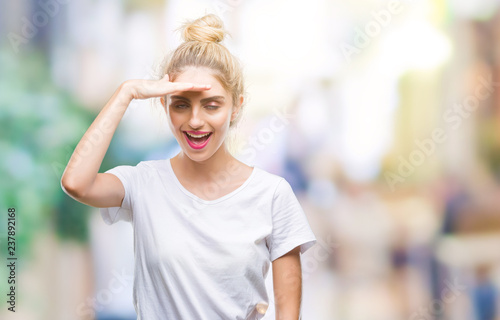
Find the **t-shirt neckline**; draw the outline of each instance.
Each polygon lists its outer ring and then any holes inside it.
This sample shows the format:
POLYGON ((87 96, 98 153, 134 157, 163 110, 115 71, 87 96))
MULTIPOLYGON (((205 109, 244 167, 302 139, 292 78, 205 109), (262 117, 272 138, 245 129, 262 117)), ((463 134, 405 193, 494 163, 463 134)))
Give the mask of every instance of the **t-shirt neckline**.
POLYGON ((253 168, 253 169, 250 175, 243 184, 234 190, 227 194, 223 196, 213 200, 208 200, 202 199, 192 193, 183 186, 178 179, 172 167, 170 157, 166 161, 166 166, 173 179, 175 183, 181 191, 191 198, 195 200, 204 204, 215 204, 225 200, 233 196, 239 192, 243 189, 248 185, 255 175, 258 168, 255 166, 249 166, 253 168))

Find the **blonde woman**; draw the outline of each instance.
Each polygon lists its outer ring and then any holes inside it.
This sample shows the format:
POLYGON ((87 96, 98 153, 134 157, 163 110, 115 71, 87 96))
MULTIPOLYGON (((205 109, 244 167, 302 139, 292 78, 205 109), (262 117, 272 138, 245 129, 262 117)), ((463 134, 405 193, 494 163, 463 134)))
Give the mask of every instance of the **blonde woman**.
POLYGON ((225 142, 228 131, 239 119, 244 103, 245 88, 240 64, 221 42, 225 35, 222 21, 215 15, 210 14, 183 25, 184 42, 168 57, 160 80, 128 80, 123 83, 100 112, 77 146, 62 176, 61 184, 66 193, 81 203, 100 208, 103 220, 110 225, 122 220, 132 223, 134 234, 134 251, 135 261, 133 299, 136 312, 141 320, 170 319, 175 320, 264 319, 269 302, 264 281, 272 262, 274 297, 276 319, 300 319, 302 280, 300 255, 317 242, 305 215, 289 184, 285 179, 254 166, 248 166, 231 155, 225 142), (119 165, 103 173, 98 172, 113 135, 128 106, 133 99, 146 99, 160 97, 171 130, 181 148, 180 152, 172 158, 143 161, 134 166, 119 165))

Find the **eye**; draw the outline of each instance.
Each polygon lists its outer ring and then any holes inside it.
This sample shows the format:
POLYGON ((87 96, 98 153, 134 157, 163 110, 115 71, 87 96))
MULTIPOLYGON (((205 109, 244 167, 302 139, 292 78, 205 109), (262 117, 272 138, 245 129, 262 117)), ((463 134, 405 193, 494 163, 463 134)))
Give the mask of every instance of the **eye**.
POLYGON ((215 110, 219 108, 219 106, 215 105, 207 105, 206 108, 210 110, 215 110))
POLYGON ((184 109, 188 108, 188 106, 183 104, 178 104, 174 106, 174 108, 179 109, 184 109))

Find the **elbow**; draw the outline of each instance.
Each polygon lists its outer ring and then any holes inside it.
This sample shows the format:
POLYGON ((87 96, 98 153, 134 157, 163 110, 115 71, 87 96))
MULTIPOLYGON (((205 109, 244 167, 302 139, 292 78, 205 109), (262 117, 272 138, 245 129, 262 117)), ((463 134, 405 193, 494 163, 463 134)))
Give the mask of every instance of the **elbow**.
POLYGON ((73 179, 68 178, 67 176, 63 175, 63 176, 61 180, 61 187, 65 193, 72 197, 76 199, 82 198, 83 197, 85 193, 83 188, 78 184, 78 182, 73 179))

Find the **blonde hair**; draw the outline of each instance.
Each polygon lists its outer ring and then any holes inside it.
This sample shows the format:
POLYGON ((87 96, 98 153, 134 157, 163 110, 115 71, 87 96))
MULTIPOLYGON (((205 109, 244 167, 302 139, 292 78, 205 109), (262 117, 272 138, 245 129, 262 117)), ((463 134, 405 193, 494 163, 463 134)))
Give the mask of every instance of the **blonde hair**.
MULTIPOLYGON (((162 76, 168 73, 170 81, 175 81, 176 77, 183 72, 186 67, 204 67, 208 68, 213 72, 212 76, 216 78, 225 90, 231 95, 234 105, 238 105, 240 95, 245 96, 245 89, 242 69, 239 60, 229 52, 229 50, 221 43, 227 33, 224 27, 222 20, 215 14, 208 14, 200 18, 190 21, 186 21, 178 30, 182 30, 182 37, 184 42, 177 47, 166 59, 163 64, 162 71, 162 76)), ((235 119, 229 124, 232 128, 241 118, 243 106, 241 106, 240 111, 235 119)))

